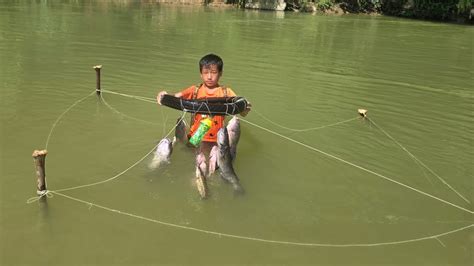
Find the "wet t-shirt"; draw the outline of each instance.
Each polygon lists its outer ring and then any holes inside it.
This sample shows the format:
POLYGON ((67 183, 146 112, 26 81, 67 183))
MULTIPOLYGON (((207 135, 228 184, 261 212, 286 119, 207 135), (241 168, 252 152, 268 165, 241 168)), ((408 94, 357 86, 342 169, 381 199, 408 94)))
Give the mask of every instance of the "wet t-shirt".
MULTIPOLYGON (((226 88, 218 87, 214 89, 210 90, 203 85, 201 85, 197 92, 196 99, 200 99, 222 97, 234 97, 237 95, 230 88, 226 88)), ((212 142, 217 142, 217 133, 224 125, 225 116, 219 115, 215 115, 211 118, 212 120, 212 125, 208 132, 203 136, 203 141, 212 142)), ((209 116, 202 114, 196 114, 188 136, 192 136, 199 126, 200 121, 204 118, 209 116)), ((196 86, 192 86, 180 92, 182 93, 182 99, 192 100, 194 95, 196 86)))

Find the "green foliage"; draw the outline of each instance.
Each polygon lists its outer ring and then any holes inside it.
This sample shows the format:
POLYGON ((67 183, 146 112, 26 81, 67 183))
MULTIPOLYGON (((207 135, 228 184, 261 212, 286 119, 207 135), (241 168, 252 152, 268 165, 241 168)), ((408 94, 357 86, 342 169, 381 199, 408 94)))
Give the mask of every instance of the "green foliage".
POLYGON ((340 3, 340 4, 342 8, 348 11, 355 12, 377 12, 381 10, 382 4, 382 0, 338 0, 335 2, 340 3))
POLYGON ((404 9, 404 5, 406 4, 406 0, 383 0, 381 6, 381 11, 386 14, 391 15, 400 15, 403 13, 404 9))
POLYGON ((319 0, 317 4, 318 8, 322 10, 327 10, 332 8, 334 4, 332 0, 319 0))
POLYGON ((414 0, 410 1, 406 0, 384 0, 382 6, 382 11, 387 14, 409 17, 428 19, 445 20, 452 20, 458 18, 467 18, 472 7, 472 0, 414 0))
POLYGON ((452 20, 461 19, 468 20, 470 12, 473 7, 473 0, 338 0, 343 8, 345 7, 347 10, 356 12, 367 11, 380 11, 385 14, 408 17, 441 20, 452 20))
MULTIPOLYGON (((473 7, 473 0, 287 0, 287 7, 291 10, 305 10, 305 7, 315 5, 321 10, 327 10, 333 8, 336 4, 346 11, 351 12, 381 12, 385 14, 399 16, 428 19, 445 20, 463 19, 468 20, 470 12, 473 7)), ((248 0, 225 0, 226 3, 232 3, 237 5, 243 7, 248 0)))
POLYGON ((457 4, 460 0, 414 0, 413 11, 414 15, 418 17, 432 19, 439 19, 444 20, 453 17, 453 15, 457 13, 457 4))
POLYGON ((470 12, 470 11, 473 7, 473 1, 471 0, 459 0, 458 4, 457 5, 457 9, 460 14, 466 13, 466 14, 470 12))

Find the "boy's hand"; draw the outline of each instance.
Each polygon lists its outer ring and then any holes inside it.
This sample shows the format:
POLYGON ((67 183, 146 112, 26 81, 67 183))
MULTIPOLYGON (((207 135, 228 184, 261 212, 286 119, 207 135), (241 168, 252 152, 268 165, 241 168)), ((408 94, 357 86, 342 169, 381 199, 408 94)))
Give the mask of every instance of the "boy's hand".
POLYGON ((169 93, 165 92, 167 91, 160 91, 157 96, 156 99, 158 104, 161 105, 161 101, 164 95, 169 93))
POLYGON ((248 102, 247 103, 246 109, 242 112, 239 114, 243 117, 247 116, 247 115, 251 110, 252 105, 250 104, 252 103, 248 102))

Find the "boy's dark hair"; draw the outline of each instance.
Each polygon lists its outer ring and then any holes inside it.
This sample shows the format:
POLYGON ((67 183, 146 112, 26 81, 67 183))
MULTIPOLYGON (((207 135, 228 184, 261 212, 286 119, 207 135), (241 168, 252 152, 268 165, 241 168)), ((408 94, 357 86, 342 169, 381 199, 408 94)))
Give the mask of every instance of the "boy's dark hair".
POLYGON ((218 69, 219 72, 222 72, 223 68, 223 60, 218 56, 214 54, 208 54, 201 58, 201 59, 199 62, 199 68, 201 73, 203 68, 204 67, 208 67, 211 65, 216 65, 218 69))

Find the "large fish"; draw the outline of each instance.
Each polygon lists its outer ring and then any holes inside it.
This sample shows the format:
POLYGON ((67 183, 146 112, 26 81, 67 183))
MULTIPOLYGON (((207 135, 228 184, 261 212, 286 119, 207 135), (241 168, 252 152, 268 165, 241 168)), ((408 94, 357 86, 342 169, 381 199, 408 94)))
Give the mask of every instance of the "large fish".
POLYGON ((217 166, 218 164, 220 174, 222 178, 230 183, 236 193, 243 193, 244 191, 234 170, 232 164, 232 160, 230 151, 229 140, 228 132, 226 127, 222 127, 218 132, 217 139, 217 148, 218 146, 217 155, 217 166))
POLYGON ((208 194, 208 191, 206 179, 207 172, 206 159, 204 154, 203 153, 199 153, 196 157, 196 185, 199 193, 202 199, 207 198, 208 194))
POLYGON ((240 137, 240 121, 238 117, 237 116, 233 116, 233 117, 228 123, 226 127, 228 132, 229 140, 230 152, 232 160, 235 160, 236 157, 237 145, 239 141, 240 137))
POLYGON ((173 150, 172 143, 171 139, 165 138, 159 142, 157 146, 154 154, 154 158, 152 160, 149 165, 149 168, 153 168, 152 169, 160 167, 160 165, 167 163, 168 165, 170 162, 170 157, 173 150))
POLYGON ((173 140, 173 144, 175 144, 177 141, 183 143, 187 143, 188 141, 188 139, 186 131, 186 126, 183 118, 181 117, 182 118, 178 118, 175 128, 175 136, 173 140))
MULTIPOLYGON (((229 141, 230 151, 231 157, 233 162, 235 160, 236 156, 237 145, 240 138, 240 121, 238 117, 237 116, 233 116, 233 117, 228 123, 226 127, 227 129, 229 141)), ((217 165, 218 147, 214 145, 210 152, 209 159, 209 175, 211 175, 216 171, 218 167, 217 165)))

